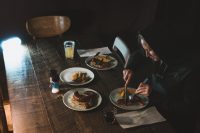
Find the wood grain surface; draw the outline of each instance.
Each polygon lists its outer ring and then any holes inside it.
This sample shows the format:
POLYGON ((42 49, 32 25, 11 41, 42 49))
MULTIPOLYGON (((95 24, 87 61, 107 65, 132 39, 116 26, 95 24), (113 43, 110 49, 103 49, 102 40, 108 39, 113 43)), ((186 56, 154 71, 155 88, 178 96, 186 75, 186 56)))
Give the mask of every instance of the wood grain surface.
MULTIPOLYGON (((122 129, 117 123, 113 124, 110 124, 106 122, 103 116, 103 110, 114 107, 109 100, 109 95, 112 90, 123 86, 124 83, 122 79, 122 71, 123 67, 121 63, 115 68, 105 71, 99 71, 89 68, 84 62, 85 58, 79 58, 77 54, 74 60, 65 60, 64 54, 64 50, 62 42, 45 39, 41 39, 32 45, 32 43, 24 44, 23 47, 25 50, 22 61, 18 67, 12 66, 9 61, 5 61, 9 95, 11 103, 12 116, 14 129, 15 133, 89 133, 162 133, 174 133, 173 129, 168 122, 164 122, 150 125, 127 129, 122 129), (49 69, 56 69, 59 73, 65 69, 75 66, 78 66, 87 68, 94 72, 95 76, 94 80, 90 83, 80 87, 87 87, 95 90, 99 92, 103 98, 102 103, 100 106, 93 110, 85 112, 79 112, 71 110, 64 105, 62 99, 62 95, 69 90, 78 87, 71 86, 60 82, 60 94, 52 94, 49 85, 49 69)), ((118 112, 125 112, 123 110, 118 109, 118 112)), ((19 60, 18 58, 13 60, 19 60)))

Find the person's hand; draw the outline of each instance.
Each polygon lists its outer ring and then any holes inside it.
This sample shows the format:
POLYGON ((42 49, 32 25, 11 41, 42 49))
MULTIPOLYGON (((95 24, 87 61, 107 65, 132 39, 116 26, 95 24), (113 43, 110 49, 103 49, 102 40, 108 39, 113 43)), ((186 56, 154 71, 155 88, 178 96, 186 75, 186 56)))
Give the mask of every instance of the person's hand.
POLYGON ((141 94, 147 96, 149 96, 151 92, 152 89, 151 88, 149 84, 146 84, 141 82, 135 92, 137 94, 141 94))
POLYGON ((123 72, 123 78, 125 82, 125 86, 127 86, 129 83, 132 77, 133 73, 133 71, 129 69, 124 69, 123 72))

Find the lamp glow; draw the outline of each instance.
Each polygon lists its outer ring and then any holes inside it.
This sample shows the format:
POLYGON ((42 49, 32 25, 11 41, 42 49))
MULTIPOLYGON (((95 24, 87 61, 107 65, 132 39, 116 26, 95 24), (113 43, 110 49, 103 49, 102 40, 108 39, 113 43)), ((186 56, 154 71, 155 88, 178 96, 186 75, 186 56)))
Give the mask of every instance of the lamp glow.
POLYGON ((4 40, 1 44, 4 56, 5 65, 6 65, 10 66, 8 68, 12 69, 20 67, 20 64, 21 66, 25 56, 25 49, 23 45, 21 45, 21 39, 17 37, 13 37, 11 38, 10 38, 6 40, 4 40))

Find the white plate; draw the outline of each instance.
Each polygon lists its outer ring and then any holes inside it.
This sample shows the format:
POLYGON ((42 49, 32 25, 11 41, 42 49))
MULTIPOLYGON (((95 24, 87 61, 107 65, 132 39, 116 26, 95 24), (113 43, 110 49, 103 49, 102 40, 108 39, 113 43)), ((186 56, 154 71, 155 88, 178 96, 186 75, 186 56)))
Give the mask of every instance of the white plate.
POLYGON ((80 85, 84 85, 90 83, 94 78, 94 73, 90 70, 85 68, 79 67, 74 67, 66 69, 60 73, 60 77, 61 81, 65 82, 71 85, 77 86, 80 85), (90 81, 89 79, 88 81, 79 83, 80 82, 74 82, 71 80, 72 74, 76 73, 74 72, 83 72, 88 74, 86 75, 90 77, 90 81))
POLYGON ((92 110, 96 108, 100 105, 102 101, 102 97, 101 96, 97 91, 87 88, 78 88, 70 90, 64 94, 63 99, 63 103, 69 108, 76 111, 87 111, 92 110), (94 106, 90 108, 86 109, 80 107, 76 105, 72 102, 73 95, 75 91, 79 91, 77 92, 81 93, 85 91, 92 91, 97 94, 98 100, 97 104, 94 106))
MULTIPOLYGON (((119 105, 117 102, 117 100, 121 98, 120 94, 119 96, 119 91, 123 88, 119 88, 117 89, 116 89, 111 92, 109 97, 111 102, 116 106, 122 109, 129 110, 138 110, 143 108, 147 106, 149 102, 149 98, 147 96, 141 95, 137 95, 143 100, 144 104, 145 105, 138 104, 140 103, 135 103, 132 105, 127 106, 125 105, 119 105)), ((128 89, 130 89, 129 87, 128 89)))
POLYGON ((111 65, 109 67, 101 68, 100 68, 90 65, 90 61, 94 58, 92 57, 90 57, 86 58, 85 63, 90 67, 97 70, 108 70, 113 68, 117 66, 118 64, 118 62, 114 57, 107 55, 113 60, 111 65))

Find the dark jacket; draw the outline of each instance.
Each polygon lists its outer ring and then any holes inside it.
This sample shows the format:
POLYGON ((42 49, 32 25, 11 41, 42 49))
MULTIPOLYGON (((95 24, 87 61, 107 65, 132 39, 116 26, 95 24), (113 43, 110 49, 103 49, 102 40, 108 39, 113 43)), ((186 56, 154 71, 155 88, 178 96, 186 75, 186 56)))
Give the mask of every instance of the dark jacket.
MULTIPOLYGON (((187 45, 187 44, 182 43, 179 45, 176 36, 175 36, 169 32, 169 28, 164 28, 167 26, 163 24, 156 24, 140 32, 153 50, 157 53, 164 63, 161 65, 155 62, 149 60, 149 63, 152 63, 153 69, 149 77, 150 80, 149 83, 152 87, 153 90, 150 96, 150 98, 154 105, 156 105, 159 111, 179 130, 182 130, 179 132, 191 132, 194 124, 191 124, 195 121, 194 117, 196 111, 197 112, 200 101, 198 97, 199 97, 200 87, 198 84, 200 83, 200 78, 197 77, 200 73, 199 66, 199 55, 195 53, 189 52, 184 53, 188 49, 182 50, 180 46, 187 45), (167 67, 166 71, 162 71, 163 67, 167 67), (187 128, 187 129, 183 128, 185 123, 187 128)), ((133 54, 130 59, 127 67, 135 71, 148 59, 145 57, 143 49, 139 43, 138 48, 133 54)), ((184 39, 179 42, 184 42, 184 39)), ((185 38, 186 41, 189 38, 185 38)))

